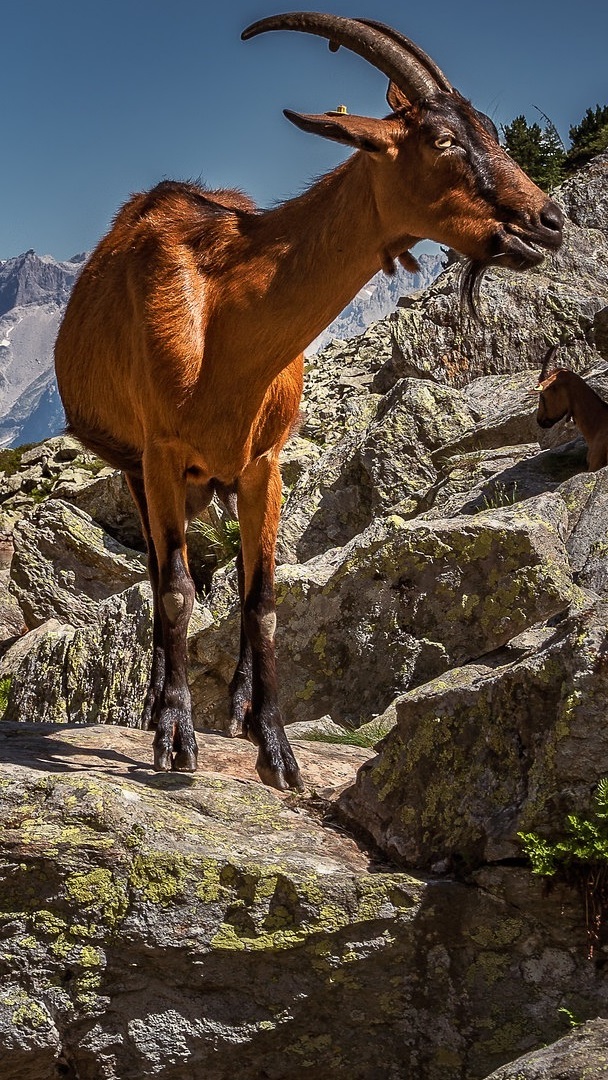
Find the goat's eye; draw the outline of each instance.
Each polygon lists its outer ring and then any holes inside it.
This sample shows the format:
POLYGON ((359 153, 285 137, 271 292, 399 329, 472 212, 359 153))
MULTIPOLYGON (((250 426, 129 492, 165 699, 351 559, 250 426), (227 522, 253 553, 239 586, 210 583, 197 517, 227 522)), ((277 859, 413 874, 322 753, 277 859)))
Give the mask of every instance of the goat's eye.
POLYGON ((435 139, 434 144, 436 148, 441 149, 445 149, 449 148, 454 145, 454 140, 452 136, 448 134, 444 134, 435 139))

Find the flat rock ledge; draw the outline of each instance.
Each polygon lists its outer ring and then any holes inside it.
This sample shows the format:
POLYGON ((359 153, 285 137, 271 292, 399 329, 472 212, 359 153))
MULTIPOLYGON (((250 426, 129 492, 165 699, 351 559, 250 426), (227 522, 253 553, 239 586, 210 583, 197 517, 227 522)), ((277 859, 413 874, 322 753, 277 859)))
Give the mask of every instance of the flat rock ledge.
POLYGON ((41 725, 5 722, 0 723, 0 1069, 2 1080, 137 1080, 162 1075, 163 1080, 289 1080, 295 1076, 326 1080, 478 1080, 506 1062, 564 1034, 560 1008, 597 1017, 605 998, 597 973, 587 961, 577 896, 546 897, 526 869, 493 868, 468 885, 447 879, 431 880, 392 869, 317 812, 353 777, 370 752, 356 747, 294 743, 309 788, 303 796, 273 792, 259 783, 254 770, 256 749, 244 741, 199 732, 201 769, 194 775, 153 773, 149 733, 112 726, 41 725))

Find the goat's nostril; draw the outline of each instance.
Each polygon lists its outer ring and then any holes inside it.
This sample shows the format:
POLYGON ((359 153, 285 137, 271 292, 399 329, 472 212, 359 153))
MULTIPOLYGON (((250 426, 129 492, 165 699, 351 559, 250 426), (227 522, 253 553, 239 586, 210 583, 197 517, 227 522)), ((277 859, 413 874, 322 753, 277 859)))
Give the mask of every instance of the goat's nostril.
POLYGON ((556 203, 548 200, 541 211, 540 216, 540 223, 545 228, 555 232, 561 233, 564 222, 564 215, 556 203))

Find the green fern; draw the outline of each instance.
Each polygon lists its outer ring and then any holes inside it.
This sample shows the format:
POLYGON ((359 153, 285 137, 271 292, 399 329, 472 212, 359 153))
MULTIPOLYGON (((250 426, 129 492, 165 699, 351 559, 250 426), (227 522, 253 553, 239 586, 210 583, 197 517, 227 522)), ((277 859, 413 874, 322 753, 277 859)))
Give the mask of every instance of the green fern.
POLYGON ((608 777, 600 780, 594 794, 593 805, 587 818, 574 813, 567 816, 563 837, 552 843, 535 833, 518 833, 523 849, 531 864, 533 873, 544 877, 560 879, 577 887, 584 897, 587 929, 590 944, 589 955, 593 957, 595 948, 599 944, 601 928, 608 917, 608 777))
POLYGON ((1 719, 8 705, 11 682, 11 675, 0 678, 0 719, 1 719))

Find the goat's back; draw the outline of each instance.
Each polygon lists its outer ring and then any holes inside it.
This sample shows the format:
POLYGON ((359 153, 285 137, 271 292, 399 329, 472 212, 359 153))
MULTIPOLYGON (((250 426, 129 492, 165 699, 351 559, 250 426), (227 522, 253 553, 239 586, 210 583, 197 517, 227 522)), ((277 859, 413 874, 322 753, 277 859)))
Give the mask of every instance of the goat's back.
POLYGON ((226 352, 226 331, 234 336, 234 321, 227 318, 220 349, 212 344, 219 306, 225 309, 227 292, 240 289, 240 267, 256 214, 253 203, 238 191, 208 192, 195 185, 164 181, 151 191, 134 195, 117 214, 111 229, 92 254, 74 287, 55 345, 56 374, 70 432, 101 457, 125 471, 138 471, 147 438, 179 440, 190 448, 203 471, 230 481, 250 458, 282 444, 297 415, 302 386, 302 357, 295 358, 260 393, 244 387, 226 352))
POLYGON ((140 458, 147 426, 162 431, 172 410, 179 410, 200 374, 214 274, 225 260, 241 230, 241 219, 256 213, 251 199, 237 191, 207 191, 195 184, 166 181, 148 192, 135 194, 118 212, 110 230, 95 249, 76 282, 57 337, 55 355, 57 379, 70 430, 103 457, 124 468, 133 453, 140 458))

